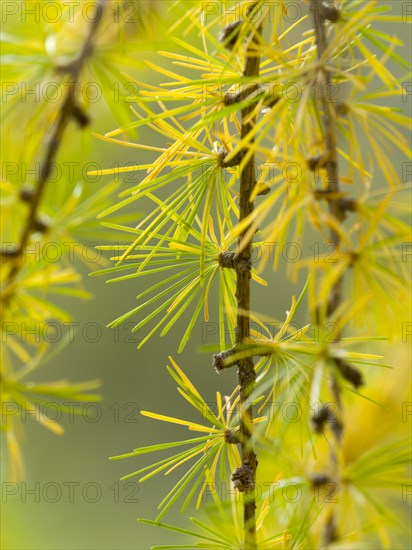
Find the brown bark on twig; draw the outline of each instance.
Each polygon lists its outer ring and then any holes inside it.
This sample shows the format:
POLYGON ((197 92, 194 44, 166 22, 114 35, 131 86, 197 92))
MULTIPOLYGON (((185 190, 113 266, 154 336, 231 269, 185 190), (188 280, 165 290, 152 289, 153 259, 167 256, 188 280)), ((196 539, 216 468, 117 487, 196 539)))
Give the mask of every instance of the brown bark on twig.
MULTIPOLYGON (((329 72, 326 68, 327 33, 325 21, 337 21, 339 17, 339 11, 332 1, 321 0, 310 0, 310 8, 314 27, 319 65, 317 74, 321 92, 320 96, 323 112, 323 121, 325 145, 325 151, 322 157, 322 165, 326 173, 326 182, 328 206, 330 213, 340 225, 343 222, 347 211, 355 209, 355 204, 347 199, 342 199, 340 192, 339 169, 337 152, 336 121, 337 114, 334 104, 328 99, 324 92, 331 86, 331 77, 329 72)), ((342 417, 342 403, 339 383, 334 368, 331 373, 331 388, 339 415, 335 424, 340 428, 333 431, 335 438, 335 447, 331 445, 330 459, 332 469, 336 478, 339 479, 339 470, 337 454, 341 445, 344 428, 342 417)), ((335 511, 331 508, 328 512, 328 517, 323 532, 322 546, 327 546, 338 539, 335 511)), ((338 308, 342 302, 343 284, 343 276, 341 276, 335 284, 328 299, 327 310, 327 315, 331 316, 338 308)), ((338 251, 341 241, 339 234, 332 228, 330 234, 330 240, 338 251)))
MULTIPOLYGON (((218 258, 222 268, 230 268, 236 270, 236 291, 237 311, 236 344, 234 349, 214 355, 213 363, 217 371, 236 365, 238 382, 240 389, 240 408, 239 431, 237 438, 241 449, 242 463, 232 474, 232 481, 236 489, 243 493, 244 547, 250 550, 256 549, 256 499, 255 494, 256 472, 258 462, 253 448, 252 439, 253 409, 248 400, 254 387, 256 376, 253 359, 250 355, 238 357, 235 361, 231 361, 231 357, 250 337, 250 290, 252 247, 252 238, 245 242, 246 230, 239 235, 238 242, 239 253, 225 253, 218 258)), ((250 198, 256 184, 255 169, 255 157, 252 153, 242 167, 240 178, 239 201, 239 223, 253 212, 254 206, 250 198)), ((245 54, 244 77, 258 77, 260 68, 260 56, 258 52, 258 44, 262 29, 259 23, 249 35, 245 54)), ((252 102, 241 110, 241 139, 246 138, 252 130, 256 120, 254 113, 255 106, 252 102)), ((238 38, 241 21, 226 26, 220 38, 232 50, 238 38)), ((258 85, 247 86, 240 94, 226 94, 224 104, 232 104, 247 98, 249 94, 257 90, 258 85)), ((241 164, 248 151, 243 148, 236 156, 227 162, 222 154, 220 165, 225 168, 241 164)), ((249 14, 253 13, 258 3, 253 1, 247 10, 249 14)))
MULTIPOLYGON (((256 506, 255 487, 257 466, 258 462, 252 443, 253 407, 248 401, 255 384, 256 375, 252 356, 238 359, 237 366, 237 375, 240 388, 240 405, 241 409, 239 438, 241 448, 242 464, 233 474, 232 479, 237 487, 243 494, 243 502, 245 537, 245 548, 253 550, 256 546, 256 519, 255 514, 256 506)), ((252 239, 244 243, 245 231, 239 237, 239 253, 236 265, 236 290, 237 310, 236 344, 241 344, 250 338, 250 290, 252 247, 252 239), (244 269, 245 264, 248 268, 244 269)), ((251 215, 254 206, 250 199, 253 190, 256 184, 255 173, 255 157, 253 153, 244 165, 240 175, 239 206, 239 222, 251 215)), ((260 67, 260 57, 257 51, 257 44, 262 28, 258 27, 250 38, 243 75, 247 77, 258 76, 260 67)), ((251 114, 255 108, 252 103, 241 110, 241 139, 245 138, 251 131, 255 123, 255 119, 251 114)))
MULTIPOLYGON (((58 113, 57 119, 49 139, 44 159, 41 165, 39 179, 36 187, 30 191, 30 197, 26 191, 21 199, 29 203, 29 212, 17 248, 19 257, 27 247, 32 232, 40 230, 39 225, 41 219, 38 214, 40 203, 47 185, 55 158, 61 146, 64 132, 70 119, 74 119, 81 128, 88 124, 89 119, 76 103, 73 90, 86 61, 92 55, 95 37, 103 16, 106 0, 99 0, 96 5, 95 14, 79 53, 73 61, 66 65, 57 67, 58 71, 68 73, 70 76, 67 94, 58 113)), ((9 299, 12 293, 11 288, 22 267, 22 262, 16 261, 11 267, 6 284, 7 290, 3 294, 5 300, 9 299)))

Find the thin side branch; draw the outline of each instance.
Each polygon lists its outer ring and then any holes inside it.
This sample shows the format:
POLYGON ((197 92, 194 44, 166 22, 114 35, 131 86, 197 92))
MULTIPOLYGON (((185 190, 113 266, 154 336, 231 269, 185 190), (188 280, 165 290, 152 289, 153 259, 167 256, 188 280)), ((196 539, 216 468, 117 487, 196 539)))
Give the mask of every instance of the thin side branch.
MULTIPOLYGON (((64 66, 57 67, 58 71, 70 73, 68 91, 59 111, 56 122, 49 139, 44 159, 41 165, 38 183, 35 189, 30 193, 30 197, 22 198, 29 203, 29 213, 13 258, 21 255, 26 248, 32 232, 40 230, 38 213, 41 200, 49 180, 54 161, 62 143, 63 134, 70 119, 76 120, 80 127, 84 127, 88 122, 88 117, 80 108, 75 101, 73 90, 86 61, 92 55, 95 37, 103 16, 106 0, 99 0, 96 5, 95 15, 78 55, 73 61, 64 66)), ((15 262, 12 267, 7 278, 7 288, 11 287, 22 267, 22 262, 15 262)), ((10 299, 10 292, 5 292, 4 296, 10 299)))

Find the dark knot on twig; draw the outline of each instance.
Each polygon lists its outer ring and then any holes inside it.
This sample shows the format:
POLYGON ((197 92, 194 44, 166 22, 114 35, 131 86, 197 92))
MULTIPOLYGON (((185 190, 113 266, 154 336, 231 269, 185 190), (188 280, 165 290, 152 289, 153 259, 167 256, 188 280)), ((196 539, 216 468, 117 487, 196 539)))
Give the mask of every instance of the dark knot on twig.
POLYGON ((250 271, 252 267, 251 258, 244 258, 238 255, 234 252, 225 251, 220 253, 218 257, 218 262, 221 268, 234 269, 241 273, 250 271))
POLYGON ((317 488, 330 483, 331 479, 329 475, 328 474, 320 473, 311 473, 310 478, 311 484, 313 488, 317 488))
POLYGON ((340 17, 340 11, 337 5, 334 0, 326 0, 321 3, 321 8, 320 12, 323 19, 332 22, 337 22, 340 17))
POLYGON ((236 361, 232 361, 230 358, 237 352, 234 350, 227 350, 213 355, 213 365, 217 373, 220 373, 223 369, 232 367, 237 364, 236 361))
POLYGON ((221 252, 218 257, 218 262, 221 268, 235 269, 236 267, 236 256, 235 252, 231 252, 225 251, 226 252, 221 252))
POLYGON ((364 385, 363 375, 359 370, 352 366, 341 358, 334 358, 334 361, 338 369, 343 377, 352 384, 355 389, 359 388, 359 387, 364 385))
POLYGON ((240 492, 249 492, 254 490, 255 484, 253 478, 253 469, 248 463, 244 463, 236 469, 233 473, 231 478, 235 488, 240 492))
POLYGON ((324 0, 321 2, 312 2, 311 9, 314 15, 315 21, 320 22, 327 20, 331 22, 337 22, 340 17, 340 12, 339 8, 334 0, 324 0))
POLYGON ((268 185, 262 182, 258 183, 257 184, 258 187, 257 196, 264 196, 270 193, 271 189, 268 185))
POLYGON ((223 168, 229 168, 239 166, 243 159, 245 155, 245 150, 240 151, 229 160, 225 160, 229 153, 223 145, 219 150, 217 157, 219 166, 223 168))
POLYGON ((233 428, 235 429, 226 429, 224 433, 224 438, 226 443, 231 444, 237 444, 239 443, 239 439, 238 435, 239 429, 237 428, 233 428))
MULTIPOLYGON (((224 94, 223 103, 225 105, 232 105, 240 102, 246 99, 248 99, 251 94, 260 89, 260 85, 256 83, 251 83, 253 84, 243 86, 241 90, 237 92, 233 92, 229 91, 224 94)), ((262 94, 258 94, 259 96, 262 94)), ((256 96, 253 97, 256 98, 256 96)))
POLYGON ((223 44, 225 48, 229 50, 233 50, 234 46, 235 46, 239 36, 240 31, 240 27, 244 20, 238 20, 228 24, 223 28, 219 34, 218 38, 219 42, 223 44))
POLYGON ((19 193, 19 197, 22 202, 31 203, 34 197, 34 189, 30 186, 26 184, 21 188, 21 189, 19 193))
POLYGON ((335 413, 330 406, 330 404, 324 404, 311 416, 311 422, 313 430, 317 433, 322 433, 324 429, 326 423, 329 425, 336 438, 340 440, 343 433, 343 425, 335 413))

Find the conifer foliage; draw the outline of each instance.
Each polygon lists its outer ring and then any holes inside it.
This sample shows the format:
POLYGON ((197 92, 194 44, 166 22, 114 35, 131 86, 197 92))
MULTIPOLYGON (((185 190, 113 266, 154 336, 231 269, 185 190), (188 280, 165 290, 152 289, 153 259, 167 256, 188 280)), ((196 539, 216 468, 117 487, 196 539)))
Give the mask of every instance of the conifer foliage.
POLYGON ((132 235, 131 241, 115 254, 115 266, 103 271, 119 281, 162 272, 162 281, 138 296, 138 305, 112 323, 136 317, 136 330, 149 326, 140 346, 158 331, 163 336, 187 310, 192 318, 182 336, 179 351, 189 342, 198 317, 220 321, 219 351, 213 355, 214 370, 236 369, 238 384, 229 398, 217 394, 216 414, 171 357, 168 369, 183 397, 206 419, 208 425, 153 412, 141 413, 159 421, 181 424, 201 434, 196 438, 139 448, 114 460, 176 447, 176 454, 126 476, 143 475, 139 481, 180 468, 183 476, 162 501, 156 522, 145 521, 195 537, 198 547, 229 548, 287 548, 348 547, 370 540, 386 544, 390 511, 373 496, 384 486, 401 487, 408 443, 402 437, 351 453, 347 444, 353 429, 353 393, 359 400, 371 398, 377 369, 382 380, 389 375, 381 367, 380 336, 399 338, 410 288, 407 263, 400 261, 402 247, 411 237, 398 199, 408 188, 389 150, 410 156, 406 135, 409 118, 387 104, 404 94, 406 78, 394 76, 399 67, 403 73, 409 64, 394 50, 401 41, 381 30, 384 23, 402 23, 402 18, 378 1, 345 0, 339 1, 266 2, 239 2, 228 11, 221 3, 195 2, 169 31, 176 49, 158 54, 167 62, 147 63, 158 75, 159 85, 136 80, 140 90, 133 123, 100 137, 106 141, 153 151, 144 141, 137 144, 120 138, 128 128, 149 127, 164 138, 157 159, 148 165, 123 168, 144 171, 139 185, 123 194, 121 202, 102 213, 103 217, 147 197, 154 205, 135 227, 116 227, 132 235), (259 277, 264 268, 269 292, 282 292, 270 283, 270 262, 277 270, 280 258, 262 253, 259 265, 252 265, 253 250, 274 243, 305 243, 305 234, 317 235, 314 242, 323 249, 299 264, 308 276, 299 298, 291 297, 291 306, 279 332, 271 335, 251 302, 251 285, 267 283, 259 277), (178 499, 183 499, 182 512, 197 493, 197 506, 201 508, 204 494, 212 492, 214 500, 207 520, 191 519, 202 531, 185 530, 162 523, 163 516, 178 499), (297 426, 278 414, 265 414, 273 403, 298 405, 303 417, 297 426), (209 297, 214 279, 218 279, 219 310, 208 309, 209 297), (234 489, 230 503, 218 491, 223 481, 234 489), (289 485, 297 484, 299 497, 292 502, 286 495, 289 485), (298 331, 293 320, 297 310, 308 320, 298 331), (300 17, 291 18, 297 6, 300 17))
MULTIPOLYGON (((150 79, 128 67, 125 78, 137 86, 129 115, 119 111, 119 127, 95 137, 113 145, 135 148, 147 162, 89 172, 89 176, 141 173, 140 182, 113 198, 113 183, 101 191, 81 223, 97 214, 115 244, 102 244, 99 249, 110 253, 111 264, 93 272, 116 284, 135 279, 138 292, 134 306, 110 323, 112 328, 132 318, 142 346, 151 338, 165 335, 184 318, 189 318, 166 367, 181 396, 193 407, 193 419, 180 419, 169 410, 141 411, 150 420, 186 426, 189 438, 142 447, 111 458, 125 460, 131 471, 123 477, 142 481, 179 470, 181 478, 166 493, 155 520, 141 518, 140 522, 170 530, 188 542, 161 548, 287 549, 397 547, 405 532, 402 509, 411 441, 399 416, 399 403, 409 400, 403 327, 409 320, 410 275, 405 254, 411 241, 405 197, 410 189, 401 164, 411 158, 406 134, 411 120, 392 105, 407 94, 409 64, 396 50, 404 45, 397 36, 384 31, 408 20, 378 0, 266 0, 226 2, 166 2, 175 22, 167 32, 172 48, 158 52, 158 61, 148 60, 150 79), (233 376, 232 395, 216 392, 216 404, 207 402, 175 356, 190 345, 200 322, 215 321, 220 327, 210 359, 210 377, 233 376), (303 281, 286 312, 271 311, 272 319, 282 319, 274 332, 253 304, 253 291, 259 284, 269 297, 286 292, 276 284, 275 272, 282 267, 281 249, 291 244, 311 253, 287 268, 291 282, 303 281), (176 504, 184 514, 193 503, 197 509, 190 528, 174 527, 163 519, 176 504), (116 216, 141 210, 146 212, 129 223, 116 216), (157 146, 145 140, 145 129, 158 134, 157 146), (156 281, 141 290, 140 280, 156 281), (141 462, 141 455, 153 456, 152 462, 141 462), (382 361, 389 349, 393 360, 382 361), (139 141, 130 137, 137 130, 139 141)), ((39 285, 66 285, 77 280, 73 271, 44 267, 44 274, 15 260, 33 235, 45 238, 37 214, 50 158, 46 158, 41 181, 31 196, 21 189, 19 198, 29 197, 29 214, 17 250, 2 250, 10 263, 2 296, 9 311, 36 311, 41 318, 64 314, 31 292, 39 285)), ((19 381, 37 365, 42 349, 32 358, 11 339, 1 376, 8 398, 19 404, 28 391, 79 399, 80 392, 95 385, 26 387, 19 381), (13 353, 29 363, 16 376, 9 355, 13 353)), ((59 141, 67 116, 86 126, 87 114, 70 100, 61 109, 55 126, 59 141)), ((97 18, 76 61, 59 69, 78 78, 98 24, 97 18)), ((97 56, 96 74, 101 74, 104 88, 110 80, 97 56)), ((81 207, 74 189, 70 217, 81 207)))

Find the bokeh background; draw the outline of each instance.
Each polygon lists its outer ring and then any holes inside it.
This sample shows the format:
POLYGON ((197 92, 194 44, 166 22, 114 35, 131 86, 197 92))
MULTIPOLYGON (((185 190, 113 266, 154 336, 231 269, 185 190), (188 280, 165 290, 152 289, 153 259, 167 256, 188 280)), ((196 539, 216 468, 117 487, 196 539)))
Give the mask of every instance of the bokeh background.
MULTIPOLYGON (((88 278, 88 273, 96 269, 93 261, 86 265, 79 262, 76 266, 83 274, 84 286, 93 296, 90 300, 76 301, 69 297, 56 296, 55 303, 67 309, 79 324, 71 342, 32 375, 33 381, 40 382, 64 378, 76 381, 100 378, 103 400, 92 406, 81 404, 83 415, 63 416, 64 436, 56 436, 28 417, 24 424, 24 451, 26 474, 23 482, 8 481, 4 447, 2 450, 2 547, 12 550, 33 549, 118 549, 147 548, 152 544, 184 542, 179 536, 136 523, 136 517, 155 519, 157 505, 179 476, 178 472, 168 478, 160 476, 140 485, 133 479, 119 482, 120 477, 143 465, 145 460, 109 461, 107 457, 127 452, 137 447, 185 437, 187 429, 156 422, 140 415, 139 410, 151 410, 184 418, 191 414, 190 408, 180 397, 165 367, 170 354, 175 358, 208 401, 213 401, 217 388, 224 394, 232 392, 236 373, 229 371, 217 377, 212 367, 210 354, 199 352, 201 345, 216 343, 207 339, 201 322, 197 323, 191 341, 182 354, 177 356, 178 339, 188 319, 184 316, 164 338, 154 336, 140 351, 136 350, 139 334, 130 337, 128 323, 115 331, 104 328, 109 322, 135 305, 135 296, 146 282, 141 279, 113 286, 105 284, 104 277, 88 278)), ((68 129, 59 158, 60 162, 76 160, 83 166, 93 162, 100 166, 147 163, 154 157, 138 151, 106 143, 96 138, 92 133, 103 134, 117 127, 120 121, 133 120, 128 103, 120 101, 113 106, 113 90, 103 90, 103 96, 89 106, 92 123, 82 134, 72 125, 68 129)), ((156 59, 156 50, 176 47, 167 36, 167 29, 191 2, 130 2, 137 10, 137 23, 128 27, 126 39, 134 45, 119 46, 119 75, 122 69, 140 80, 159 83, 159 77, 149 70, 143 61, 156 59)), ((40 143, 48 128, 48 104, 14 97, 10 113, 10 97, 5 100, 3 160, 23 162, 25 158, 19 149, 34 131, 40 143)), ((410 369, 409 340, 380 345, 385 357, 399 372, 382 371, 370 391, 375 396, 383 385, 392 396, 390 417, 395 431, 407 434, 411 429, 411 418, 402 419, 402 402, 397 402, 392 377, 399 376, 408 386, 410 369)), ((278 271, 265 273, 271 281, 270 290, 253 287, 253 309, 280 319, 290 306, 291 296, 300 294, 304 276, 292 283, 287 275, 287 263, 281 261, 278 271)), ((24 40, 49 41, 52 34, 57 42, 62 29, 49 22, 43 11, 38 22, 27 16, 26 22, 21 21, 25 3, 13 2, 19 9, 16 14, 4 11, 8 2, 2 1, 2 32, 24 40)), ((402 55, 410 57, 410 28, 406 25, 388 25, 384 29, 403 40, 402 55)), ((93 192, 109 179, 101 177, 96 180, 77 173, 87 192, 93 192)), ((28 65, 39 63, 39 59, 26 59, 22 51, 15 68, 18 78, 24 75, 28 65)), ((161 145, 160 139, 143 128, 133 139, 161 145)), ((140 177, 138 173, 120 178, 119 191, 129 187, 140 177)), ((165 517, 168 524, 184 524, 176 508, 165 517)), ((408 114, 411 108, 411 96, 398 99, 397 107, 408 114)), ((122 90, 129 78, 113 75, 111 82, 122 90)), ((390 1, 395 13, 403 13, 405 1, 390 1)), ((411 510, 407 503, 398 509, 400 516, 406 521, 411 510)), ((29 156, 31 162, 42 157, 35 147, 29 156)), ((404 159, 400 157, 393 162, 402 172, 404 159)), ((409 534, 404 534, 404 548, 409 547, 409 534)), ((411 320, 405 303, 405 321, 411 320)), ((104 234, 96 239, 105 242, 104 234)), ((22 182, 16 174, 16 185, 22 182)), ((42 0, 43 7, 50 2, 42 0)))

